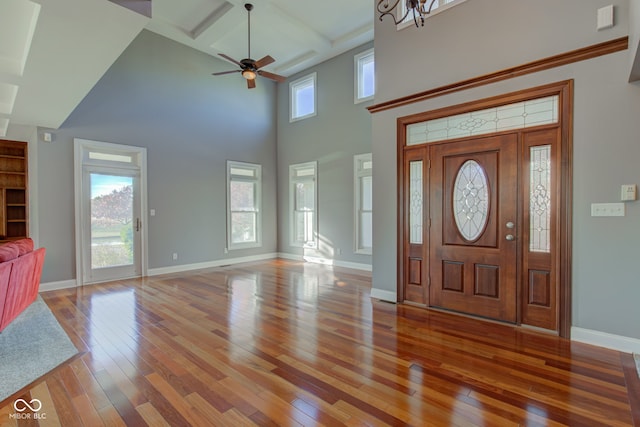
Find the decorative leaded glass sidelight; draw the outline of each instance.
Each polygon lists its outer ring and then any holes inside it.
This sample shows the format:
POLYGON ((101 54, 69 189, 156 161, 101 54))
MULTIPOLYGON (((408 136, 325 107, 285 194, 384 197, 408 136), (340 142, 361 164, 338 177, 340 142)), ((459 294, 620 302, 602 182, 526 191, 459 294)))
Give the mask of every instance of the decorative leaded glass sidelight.
POLYGON ((410 176, 409 191, 410 191, 409 198, 409 218, 410 240, 411 244, 423 244, 423 161, 411 161, 409 167, 410 176))
POLYGON ((551 145, 543 145, 541 146, 535 146, 530 148, 530 187, 529 191, 530 197, 530 251, 549 253, 551 246, 551 237, 550 233, 551 217, 551 197, 550 193, 551 183, 551 145))
POLYGON ((488 180, 485 171, 479 163, 473 160, 468 160, 461 166, 456 177, 453 189, 453 201, 454 217, 456 225, 462 237, 468 241, 475 241, 480 237, 486 227, 489 216, 489 189, 488 180))

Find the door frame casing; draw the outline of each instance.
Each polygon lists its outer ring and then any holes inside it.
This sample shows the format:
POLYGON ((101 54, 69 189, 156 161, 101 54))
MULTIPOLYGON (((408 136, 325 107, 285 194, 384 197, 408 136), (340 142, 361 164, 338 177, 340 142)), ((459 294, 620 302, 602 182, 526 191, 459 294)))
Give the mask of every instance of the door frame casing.
MULTIPOLYGON (((84 227, 84 219, 85 211, 83 198, 84 184, 84 153, 92 149, 103 152, 126 155, 135 155, 137 159, 136 165, 139 176, 139 198, 138 207, 142 220, 140 232, 140 276, 145 277, 148 273, 148 235, 146 231, 147 193, 147 155, 146 148, 142 147, 75 138, 74 143, 74 181, 75 225, 76 279, 76 286, 83 286, 85 282, 85 264, 87 255, 85 251, 83 240, 85 232, 84 227)), ((91 281, 85 284, 99 283, 91 281)), ((113 170, 118 168, 112 166, 113 170)))
MULTIPOLYGON (((558 300, 558 334, 562 337, 570 338, 572 306, 571 308, 572 232, 572 184, 573 168, 572 164, 573 94, 573 79, 509 93, 434 110, 397 118, 397 168, 398 202, 397 281, 397 301, 401 303, 405 302, 404 285, 406 280, 404 266, 405 254, 405 211, 406 197, 404 189, 404 175, 405 151, 417 149, 426 145, 406 146, 407 126, 412 124, 479 110, 555 95, 559 96, 559 116, 560 142, 559 189, 560 195, 557 209, 558 217, 558 268, 557 277, 559 289, 558 300)), ((520 296, 517 303, 518 323, 520 325, 520 296)), ((426 306, 430 306, 427 291, 426 306)))

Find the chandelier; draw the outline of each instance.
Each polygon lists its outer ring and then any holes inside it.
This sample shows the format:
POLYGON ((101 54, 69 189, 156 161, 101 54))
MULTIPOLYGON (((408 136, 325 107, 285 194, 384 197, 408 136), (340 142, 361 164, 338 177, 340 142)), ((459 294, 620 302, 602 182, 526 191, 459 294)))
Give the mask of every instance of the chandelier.
POLYGON ((396 25, 404 21, 411 14, 417 28, 419 26, 418 22, 420 21, 420 25, 424 27, 424 17, 430 13, 436 0, 404 0, 404 14, 400 18, 396 18, 396 12, 399 16, 402 12, 399 8, 400 0, 379 0, 377 4, 377 10, 380 14, 380 20, 382 21, 384 17, 388 15, 392 17, 396 25))

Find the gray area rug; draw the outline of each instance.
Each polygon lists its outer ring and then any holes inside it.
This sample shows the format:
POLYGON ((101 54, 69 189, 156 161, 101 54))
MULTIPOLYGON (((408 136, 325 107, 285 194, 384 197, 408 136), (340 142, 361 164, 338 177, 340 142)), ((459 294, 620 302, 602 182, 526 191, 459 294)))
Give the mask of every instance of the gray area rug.
POLYGON ((42 376, 79 352, 76 348, 51 312, 45 302, 39 296, 33 303, 0 333, 0 402, 42 376))

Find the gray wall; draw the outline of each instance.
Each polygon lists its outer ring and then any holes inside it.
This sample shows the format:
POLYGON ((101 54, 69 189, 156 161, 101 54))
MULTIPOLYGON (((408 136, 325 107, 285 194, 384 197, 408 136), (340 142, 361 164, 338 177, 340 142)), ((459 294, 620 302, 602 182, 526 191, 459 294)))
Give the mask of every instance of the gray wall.
POLYGON ((305 250, 305 255, 333 259, 338 263, 371 264, 371 255, 354 254, 354 206, 353 155, 371 152, 371 116, 366 108, 373 102, 354 104, 354 55, 371 48, 371 42, 293 76, 284 84, 279 85, 277 90, 278 106, 277 128, 278 134, 278 208, 279 252, 302 256, 302 248, 290 247, 289 200, 288 183, 289 165, 318 160, 318 213, 321 244, 318 251, 305 250), (289 82, 315 71, 317 75, 317 116, 289 123, 289 82), (341 254, 336 253, 341 248, 341 254))
POLYGON ((156 216, 147 218, 149 242, 149 269, 275 252, 277 248, 276 221, 276 102, 275 83, 261 78, 256 89, 247 90, 245 81, 238 75, 211 77, 212 72, 233 69, 232 65, 176 43, 151 32, 143 31, 114 64, 59 129, 53 131, 53 143, 38 142, 38 204, 40 245, 48 248, 42 282, 52 282, 73 279, 75 275, 73 163, 73 138, 79 138, 146 147, 148 158, 148 207, 156 210, 156 216), (263 165, 263 248, 224 253, 226 242, 226 159, 258 163, 263 165), (171 255, 176 251, 180 259, 173 261, 171 255))
MULTIPOLYGON (((374 214, 373 293, 392 296, 396 291, 396 205, 390 201, 396 201, 396 118, 567 79, 575 80, 574 119, 573 240, 573 326, 639 339, 640 312, 637 308, 640 292, 637 270, 640 235, 640 202, 627 203, 626 218, 594 218, 589 215, 591 202, 619 202, 620 184, 640 184, 640 170, 637 166, 640 150, 639 138, 640 86, 627 83, 631 51, 625 51, 379 113, 373 114, 374 214)), ((381 102, 627 35, 628 31, 628 1, 613 0, 616 9, 616 27, 598 33, 595 28, 597 8, 613 3, 609 0, 522 1, 504 0, 470 0, 427 20, 424 28, 397 31, 391 21, 376 22, 375 33, 376 64, 379 90, 376 102, 381 102), (424 69, 419 78, 406 78, 410 69, 424 69)))

